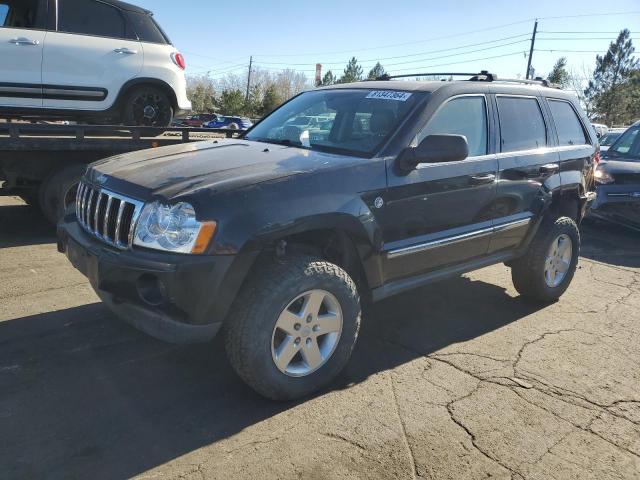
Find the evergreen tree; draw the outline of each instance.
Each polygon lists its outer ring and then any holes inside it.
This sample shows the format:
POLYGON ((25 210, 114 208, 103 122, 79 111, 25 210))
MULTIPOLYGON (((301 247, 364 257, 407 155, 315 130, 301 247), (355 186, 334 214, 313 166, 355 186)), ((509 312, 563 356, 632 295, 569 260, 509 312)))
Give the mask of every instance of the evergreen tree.
POLYGON ((337 82, 337 78, 334 75, 331 70, 330 70, 326 72, 321 81, 321 86, 326 86, 335 84, 337 82))
POLYGON ((218 101, 218 108, 221 113, 225 115, 239 115, 243 114, 245 106, 245 100, 243 92, 238 89, 234 89, 223 91, 218 101))
POLYGON ((370 70, 368 76, 368 80, 375 80, 381 77, 386 74, 386 72, 384 68, 380 63, 381 62, 377 62, 375 66, 370 70))
POLYGON ((566 57, 560 57, 554 65, 552 69, 547 78, 548 81, 554 84, 560 85, 561 87, 565 87, 569 81, 569 74, 566 69, 567 61, 566 57))
POLYGON ((278 107, 283 101, 278 92, 277 88, 275 84, 270 83, 265 90, 262 102, 261 108, 259 113, 264 116, 270 113, 278 107))
POLYGON ((340 78, 339 83, 347 83, 354 82, 362 80, 363 73, 362 66, 358 65, 356 57, 352 57, 348 63, 344 70, 343 76, 340 78))
POLYGON ((593 103, 597 114, 609 125, 622 123, 629 105, 630 96, 624 93, 628 88, 635 71, 640 68, 639 61, 633 56, 634 50, 629 29, 625 29, 620 32, 615 42, 611 42, 607 53, 603 56, 597 55, 596 60, 596 67, 585 93, 593 103))

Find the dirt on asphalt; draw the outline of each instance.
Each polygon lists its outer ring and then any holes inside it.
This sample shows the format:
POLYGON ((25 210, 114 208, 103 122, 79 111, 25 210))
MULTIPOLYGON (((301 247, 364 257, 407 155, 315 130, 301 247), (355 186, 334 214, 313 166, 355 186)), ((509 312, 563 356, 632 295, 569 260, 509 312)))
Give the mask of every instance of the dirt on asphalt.
POLYGON ((358 344, 350 364, 332 388, 301 402, 280 404, 267 401, 252 392, 233 373, 224 355, 221 339, 204 345, 176 346, 154 340, 119 321, 98 300, 84 277, 56 250, 54 233, 35 211, 16 198, 0 198, 0 477, 4 479, 64 478, 309 479, 481 479, 640 479, 640 235, 604 224, 584 225, 582 257, 573 284, 560 302, 544 307, 524 303, 512 287, 508 267, 499 265, 386 300, 366 311, 358 344))

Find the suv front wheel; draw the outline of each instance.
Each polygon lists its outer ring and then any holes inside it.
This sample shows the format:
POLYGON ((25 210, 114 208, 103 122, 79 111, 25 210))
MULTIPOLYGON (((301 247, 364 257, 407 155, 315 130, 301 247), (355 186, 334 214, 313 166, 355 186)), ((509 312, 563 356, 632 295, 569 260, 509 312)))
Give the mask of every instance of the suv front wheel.
POLYGON ((530 246, 527 254, 512 264, 512 278, 515 288, 521 295, 536 301, 547 303, 557 300, 567 289, 574 275, 577 265, 580 248, 580 236, 578 228, 574 220, 567 217, 561 217, 554 220, 544 220, 530 246))
POLYGON ((272 260, 258 267, 238 297, 227 321, 226 348, 231 364, 242 379, 261 395, 276 400, 288 400, 303 397, 313 393, 331 382, 347 364, 356 341, 360 323, 360 303, 355 284, 346 272, 336 265, 308 255, 293 255, 283 260, 272 260))

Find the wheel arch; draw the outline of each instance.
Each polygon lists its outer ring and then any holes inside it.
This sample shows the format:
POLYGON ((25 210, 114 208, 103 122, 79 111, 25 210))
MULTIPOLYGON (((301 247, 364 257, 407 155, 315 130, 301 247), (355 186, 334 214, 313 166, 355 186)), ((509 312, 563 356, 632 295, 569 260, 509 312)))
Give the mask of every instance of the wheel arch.
POLYGON ((120 90, 114 104, 119 110, 128 94, 136 88, 143 86, 152 86, 161 89, 166 94, 167 94, 175 112, 178 108, 178 102, 176 93, 168 83, 160 79, 148 77, 138 77, 130 80, 123 85, 120 90))

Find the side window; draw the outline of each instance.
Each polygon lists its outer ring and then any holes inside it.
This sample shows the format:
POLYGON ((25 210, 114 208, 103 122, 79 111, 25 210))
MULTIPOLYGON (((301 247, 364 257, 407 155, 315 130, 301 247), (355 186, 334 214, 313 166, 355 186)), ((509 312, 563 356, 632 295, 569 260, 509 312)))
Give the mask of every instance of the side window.
POLYGON ((127 12, 127 14, 139 39, 144 42, 164 44, 171 43, 162 30, 155 21, 151 15, 134 12, 127 12))
POLYGON ((585 135, 582 125, 577 116, 573 108, 568 102, 556 100, 548 99, 549 105, 558 135, 559 146, 578 145, 583 145, 589 143, 585 135))
POLYGON ((465 136, 469 146, 469 156, 487 155, 487 119, 485 98, 481 96, 458 97, 445 103, 429 121, 425 128, 418 134, 416 143, 420 143, 426 136, 433 134, 456 134, 465 136))
POLYGON ((546 146, 546 131, 543 116, 536 98, 498 96, 497 100, 501 135, 501 152, 510 152, 540 148, 546 146))
POLYGON ((106 4, 93 0, 58 0, 58 31, 63 32, 117 38, 127 38, 125 20, 121 12, 116 8, 106 4))
POLYGON ((20 29, 44 29, 46 24, 47 11, 46 6, 46 1, 42 0, 0 0, 0 27, 20 29))

